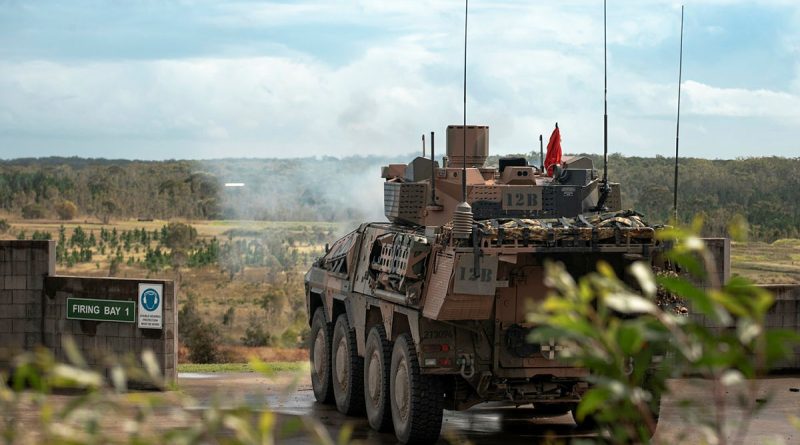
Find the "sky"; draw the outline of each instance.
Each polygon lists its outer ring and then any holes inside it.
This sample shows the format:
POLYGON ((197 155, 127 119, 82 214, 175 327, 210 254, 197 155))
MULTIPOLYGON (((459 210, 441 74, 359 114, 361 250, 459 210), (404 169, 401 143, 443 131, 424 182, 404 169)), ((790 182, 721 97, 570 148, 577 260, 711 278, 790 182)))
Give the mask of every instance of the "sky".
MULTIPOLYGON (((392 155, 420 151, 420 135, 435 130, 442 151, 446 125, 462 122, 464 2, 460 1, 300 0, 296 1, 110 0, 0 0, 0 158, 67 156, 140 159, 392 155)), ((490 151, 497 154, 537 151, 539 133, 546 139, 558 121, 565 153, 603 153, 603 8, 600 0, 529 1, 471 0, 470 5, 467 64, 467 123, 490 125, 490 151)), ((682 157, 731 158, 772 155, 797 157, 800 152, 800 3, 796 0, 686 0, 680 137, 682 157)), ((681 1, 668 0, 608 0, 608 84, 609 152, 635 156, 674 156, 675 144, 681 1)))

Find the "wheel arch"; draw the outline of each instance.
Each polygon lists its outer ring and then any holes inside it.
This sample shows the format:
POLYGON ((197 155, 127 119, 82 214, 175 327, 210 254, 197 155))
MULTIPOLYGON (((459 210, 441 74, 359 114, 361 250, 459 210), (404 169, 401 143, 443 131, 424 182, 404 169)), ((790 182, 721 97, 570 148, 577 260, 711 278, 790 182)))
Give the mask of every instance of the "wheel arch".
POLYGON ((308 297, 308 322, 309 326, 311 326, 313 319, 314 314, 317 309, 318 308, 322 307, 327 317, 327 311, 324 310, 324 303, 321 293, 311 290, 308 297))

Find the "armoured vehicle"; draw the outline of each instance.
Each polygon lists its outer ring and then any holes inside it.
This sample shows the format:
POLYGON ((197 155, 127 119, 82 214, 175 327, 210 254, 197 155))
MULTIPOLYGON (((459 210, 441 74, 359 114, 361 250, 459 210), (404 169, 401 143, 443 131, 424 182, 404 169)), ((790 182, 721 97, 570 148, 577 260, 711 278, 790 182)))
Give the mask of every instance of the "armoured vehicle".
POLYGON ((620 187, 599 178, 590 158, 571 158, 557 166, 551 178, 543 168, 529 165, 524 158, 500 158, 498 169, 484 166, 488 153, 489 129, 485 126, 448 126, 447 152, 440 165, 432 151, 430 158, 419 157, 408 163, 383 166, 385 222, 365 223, 330 246, 304 277, 310 326, 310 352, 313 392, 320 403, 335 403, 340 412, 350 415, 366 414, 372 427, 382 431, 393 430, 403 443, 433 442, 439 437, 444 409, 463 410, 476 404, 491 401, 519 405, 533 404, 534 409, 560 415, 573 409, 588 388, 586 370, 560 362, 558 340, 533 345, 525 340, 532 326, 526 322, 526 307, 546 297, 543 263, 548 259, 563 262, 576 278, 593 270, 600 258, 613 266, 622 277, 626 266, 636 260, 650 260, 660 247, 651 228, 634 212, 621 210, 620 187))

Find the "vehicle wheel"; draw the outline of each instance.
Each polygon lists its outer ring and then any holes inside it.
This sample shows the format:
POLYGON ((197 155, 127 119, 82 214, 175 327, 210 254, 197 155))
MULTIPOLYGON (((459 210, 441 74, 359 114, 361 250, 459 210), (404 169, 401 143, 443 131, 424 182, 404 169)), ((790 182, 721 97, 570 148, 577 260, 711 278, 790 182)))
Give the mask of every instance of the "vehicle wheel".
POLYGON ((567 414, 572 408, 572 404, 568 403, 543 403, 538 405, 534 404, 534 411, 537 415, 548 416, 559 416, 567 414))
POLYGON ((329 404, 334 401, 334 397, 331 370, 331 347, 332 325, 326 322, 323 308, 320 307, 315 310, 312 320, 310 339, 309 351, 311 366, 311 378, 313 391, 316 399, 319 403, 329 404))
POLYGON ((392 353, 392 347, 386 336, 384 327, 380 324, 373 327, 370 331, 366 342, 364 362, 364 387, 366 411, 370 426, 375 430, 383 432, 390 431, 392 426, 391 408, 389 404, 390 384, 390 365, 392 353))
POLYGON ((402 334, 395 342, 393 349, 391 361, 390 398, 393 424, 397 438, 403 443, 434 443, 439 437, 442 423, 443 411, 443 394, 439 380, 432 376, 421 375, 418 360, 412 338, 407 334, 402 334))
POLYGON ((356 335, 354 330, 350 328, 346 314, 342 314, 337 319, 333 333, 331 370, 333 377, 333 390, 337 408, 342 413, 348 415, 362 415, 364 411, 363 376, 363 359, 357 355, 356 335))

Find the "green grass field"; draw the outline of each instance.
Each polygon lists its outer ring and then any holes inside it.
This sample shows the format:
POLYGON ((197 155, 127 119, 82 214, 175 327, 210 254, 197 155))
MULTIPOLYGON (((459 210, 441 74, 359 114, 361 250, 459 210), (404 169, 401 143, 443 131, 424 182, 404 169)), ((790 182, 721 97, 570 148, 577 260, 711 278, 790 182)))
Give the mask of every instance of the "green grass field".
MULTIPOLYGON (((178 372, 208 373, 231 372, 257 372, 253 368, 250 363, 233 363, 211 364, 193 364, 186 363, 178 365, 178 372)), ((259 371, 267 374, 283 372, 303 372, 308 370, 308 361, 285 362, 281 361, 279 362, 270 362, 262 364, 266 368, 259 371)))
POLYGON ((731 262, 732 273, 746 277, 759 284, 779 284, 800 283, 800 239, 782 239, 771 243, 756 242, 740 243, 732 243, 731 262))

